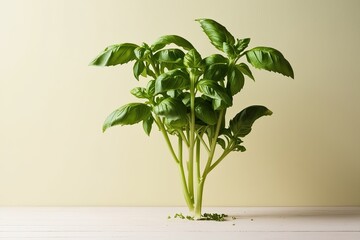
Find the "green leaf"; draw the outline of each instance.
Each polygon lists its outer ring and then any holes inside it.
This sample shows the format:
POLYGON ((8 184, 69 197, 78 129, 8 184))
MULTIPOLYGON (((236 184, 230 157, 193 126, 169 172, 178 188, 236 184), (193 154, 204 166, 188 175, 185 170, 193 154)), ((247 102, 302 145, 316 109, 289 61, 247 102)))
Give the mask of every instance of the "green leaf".
POLYGON ((157 115, 165 117, 166 124, 173 126, 171 127, 179 128, 184 126, 187 125, 188 121, 187 116, 187 109, 185 105, 180 100, 172 98, 167 98, 163 100, 160 103, 154 107, 154 111, 157 115))
POLYGON ((228 107, 232 105, 232 98, 229 96, 224 88, 216 83, 215 81, 211 80, 200 80, 197 85, 197 89, 206 96, 213 99, 218 100, 219 100, 225 104, 228 107))
POLYGON ((159 103, 159 104, 154 107, 154 111, 157 115, 164 116, 168 118, 176 118, 180 115, 182 115, 186 114, 186 107, 180 100, 173 98, 169 97, 164 99, 159 103))
POLYGON ((233 150, 233 151, 237 151, 244 152, 246 151, 246 148, 244 146, 240 145, 236 145, 233 150))
POLYGON ((182 67, 183 63, 184 62, 180 61, 176 63, 174 63, 162 62, 160 65, 160 72, 162 72, 178 69, 182 67))
POLYGON ((169 44, 174 44, 186 50, 189 50, 194 48, 192 44, 189 41, 182 37, 175 35, 167 35, 160 37, 151 47, 152 51, 154 52, 164 47, 169 44))
POLYGON ((216 63, 206 67, 204 73, 204 78, 216 81, 220 81, 225 79, 225 75, 226 76, 228 71, 228 67, 227 64, 221 63, 216 63))
POLYGON ((150 69, 150 65, 147 63, 145 71, 144 70, 143 75, 145 73, 147 75, 153 77, 151 78, 156 78, 156 74, 150 69))
POLYGON ((190 107, 191 103, 191 96, 189 92, 182 92, 181 96, 180 94, 180 99, 182 99, 182 101, 186 107, 190 107))
POLYGON ((248 134, 249 134, 252 128, 253 123, 259 118, 263 116, 272 115, 272 113, 270 110, 263 106, 253 105, 255 106, 251 106, 244 109, 240 112, 231 120, 230 121, 230 128, 232 132, 235 137, 244 137, 248 134))
POLYGON ((245 63, 241 63, 236 65, 237 69, 241 71, 244 74, 253 80, 255 80, 250 69, 249 68, 245 63))
POLYGON ((129 103, 112 112, 106 119, 103 125, 103 132, 108 128, 117 125, 131 125, 137 123, 146 119, 151 115, 151 108, 145 104, 141 103, 129 103))
POLYGON ((192 50, 188 51, 184 58, 184 65, 187 67, 192 68, 196 68, 201 66, 202 60, 201 56, 197 50, 195 49, 190 49, 192 50))
POLYGON ((215 47, 221 51, 223 51, 223 44, 224 42, 230 45, 234 45, 235 44, 235 40, 231 33, 223 26, 215 21, 211 19, 197 19, 205 33, 208 37, 210 41, 215 47))
POLYGON ((237 39, 237 43, 236 43, 235 47, 237 54, 239 54, 247 48, 249 43, 250 43, 250 38, 246 38, 244 39, 237 39))
POLYGON ((146 91, 149 96, 153 96, 155 93, 155 80, 150 80, 147 85, 146 87, 146 91))
POLYGON ((120 64, 123 64, 133 60, 136 58, 134 51, 138 46, 138 45, 130 43, 122 43, 124 44, 119 44, 110 46, 108 47, 98 56, 90 63, 90 65, 103 66, 112 66, 120 64))
POLYGON ((225 140, 221 138, 217 138, 217 142, 224 150, 226 148, 226 144, 225 140))
POLYGON ((147 99, 149 97, 145 88, 141 87, 136 87, 134 88, 129 92, 133 95, 138 98, 145 99, 147 99))
POLYGON ((162 74, 156 79, 155 84, 155 94, 157 94, 168 91, 169 90, 181 89, 185 89, 189 88, 190 82, 188 74, 184 71, 180 69, 174 69, 176 70, 171 70, 162 74))
POLYGON ((205 101, 204 99, 200 98, 196 98, 195 101, 195 116, 199 119, 205 123, 209 125, 215 125, 217 122, 217 115, 215 111, 213 110, 211 102, 205 101))
POLYGON ((177 63, 181 62, 184 57, 185 53, 182 51, 178 49, 164 49, 159 51, 154 54, 154 59, 159 62, 161 63, 165 62, 166 63, 177 63))
POLYGON ((148 118, 145 120, 143 120, 143 128, 145 132, 149 137, 151 132, 151 131, 154 120, 152 116, 150 114, 149 118, 148 118))
POLYGON ((228 83, 232 96, 233 96, 239 92, 243 88, 244 84, 244 77, 243 75, 238 68, 234 67, 229 72, 227 77, 228 83))
POLYGON ((203 60, 207 66, 218 63, 223 63, 227 64, 228 63, 228 59, 225 57, 219 54, 215 54, 211 55, 207 57, 203 60))
POLYGON ((236 56, 235 50, 233 46, 234 45, 227 44, 229 43, 224 42, 223 45, 223 50, 225 54, 226 52, 226 55, 232 58, 236 56))
POLYGON ((144 60, 150 55, 150 51, 144 47, 137 47, 134 51, 134 53, 137 59, 140 60, 144 60))
POLYGON ((257 47, 252 49, 245 52, 248 62, 252 64, 255 68, 264 69, 270 71, 277 72, 289 77, 294 78, 294 73, 292 68, 290 64, 278 50, 272 48, 266 47, 257 47))
POLYGON ((138 80, 139 80, 139 76, 143 73, 145 69, 145 65, 144 65, 143 61, 139 60, 137 60, 134 65, 133 68, 134 77, 138 80))
POLYGON ((213 99, 212 104, 214 110, 220 110, 228 108, 229 106, 226 104, 221 100, 217 99, 213 99))

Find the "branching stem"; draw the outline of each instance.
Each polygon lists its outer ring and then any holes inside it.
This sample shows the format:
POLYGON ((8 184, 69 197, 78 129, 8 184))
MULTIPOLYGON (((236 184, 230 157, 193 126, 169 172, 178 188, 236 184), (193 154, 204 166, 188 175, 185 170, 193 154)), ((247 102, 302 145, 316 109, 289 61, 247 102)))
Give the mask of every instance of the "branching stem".
POLYGON ((172 156, 176 163, 179 163, 179 160, 175 153, 175 152, 170 140, 164 125, 160 118, 157 116, 155 116, 155 122, 156 120, 158 127, 159 125, 160 130, 162 133, 164 137, 168 147, 170 151, 172 156))
POLYGON ((190 122, 189 143, 189 149, 188 170, 188 186, 190 197, 191 195, 194 199, 194 184, 193 186, 194 181, 193 177, 194 173, 194 168, 193 170, 194 162, 194 156, 195 136, 195 85, 197 78, 195 74, 191 72, 190 73, 190 122))
POLYGON ((180 136, 185 143, 188 148, 189 146, 189 142, 186 137, 182 130, 179 130, 178 132, 180 136))
POLYGON ((232 150, 233 152, 233 141, 231 141, 228 146, 224 151, 220 157, 210 166, 209 171, 209 172, 213 170, 232 150))
POLYGON ((210 150, 208 146, 202 137, 202 135, 201 135, 197 132, 196 131, 197 138, 201 143, 204 147, 207 152, 210 153, 210 150))
POLYGON ((209 172, 212 161, 214 157, 215 152, 217 143, 217 139, 219 134, 225 110, 220 110, 220 112, 217 123, 215 132, 213 137, 211 140, 210 152, 209 153, 207 163, 203 173, 202 178, 206 178, 206 177, 209 172))

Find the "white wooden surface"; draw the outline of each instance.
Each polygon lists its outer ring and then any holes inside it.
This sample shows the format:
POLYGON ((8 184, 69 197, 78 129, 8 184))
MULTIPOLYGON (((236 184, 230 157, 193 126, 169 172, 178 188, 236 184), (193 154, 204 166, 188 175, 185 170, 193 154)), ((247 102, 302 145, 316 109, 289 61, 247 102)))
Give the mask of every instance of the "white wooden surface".
POLYGON ((323 239, 330 240, 360 240, 360 207, 346 208, 242 208, 235 207, 231 208, 204 208, 205 212, 225 213, 229 215, 228 220, 224 222, 194 221, 167 218, 179 212, 187 213, 185 208, 152 208, 148 207, 134 208, 110 207, 49 207, 13 208, 2 207, 0 211, 0 239, 40 239, 52 240, 99 239, 103 240, 126 239, 168 239, 215 239, 219 240, 234 239, 274 239, 319 240, 323 239))

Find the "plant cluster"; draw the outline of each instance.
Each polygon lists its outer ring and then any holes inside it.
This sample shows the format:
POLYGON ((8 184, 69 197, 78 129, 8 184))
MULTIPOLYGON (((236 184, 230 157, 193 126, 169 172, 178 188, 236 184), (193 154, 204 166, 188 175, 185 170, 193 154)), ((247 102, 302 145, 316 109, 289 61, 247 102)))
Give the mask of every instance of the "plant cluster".
POLYGON ((233 97, 243 89, 245 78, 255 79, 246 61, 256 68, 276 72, 292 78, 294 74, 291 65, 278 50, 268 47, 256 47, 246 51, 251 38, 237 39, 222 25, 211 19, 196 19, 214 47, 221 52, 203 57, 189 41, 179 35, 167 35, 161 37, 151 45, 144 43, 140 45, 132 43, 123 43, 109 46, 91 62, 92 65, 103 66, 111 66, 133 62, 133 73, 136 80, 143 78, 148 79, 145 85, 131 89, 131 94, 142 101, 129 103, 113 111, 106 119, 103 126, 103 131, 115 125, 129 125, 141 123, 146 134, 150 135, 153 124, 160 130, 175 162, 179 168, 184 196, 189 210, 197 220, 201 217, 202 199, 205 180, 210 172, 230 153, 234 151, 245 151, 243 144, 243 138, 250 133, 253 124, 258 118, 273 114, 270 110, 264 106, 256 105, 245 108, 228 121, 225 117, 227 109, 233 105, 233 97), (174 137, 177 141, 172 142, 169 137, 174 137), (217 146, 222 148, 216 153, 217 146), (187 149, 187 155, 184 154, 187 149))

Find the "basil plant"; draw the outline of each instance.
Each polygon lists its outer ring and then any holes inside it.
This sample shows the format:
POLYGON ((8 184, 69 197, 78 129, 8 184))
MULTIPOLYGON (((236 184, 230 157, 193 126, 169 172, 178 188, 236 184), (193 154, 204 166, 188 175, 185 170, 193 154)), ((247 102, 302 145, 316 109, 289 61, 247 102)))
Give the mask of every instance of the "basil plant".
POLYGON ((183 194, 190 213, 197 219, 201 218, 204 183, 209 174, 232 152, 242 152, 246 150, 243 144, 243 138, 250 133, 254 122, 261 117, 271 115, 271 111, 265 106, 255 105, 245 108, 228 121, 226 117, 226 110, 233 105, 233 96, 237 94, 243 89, 245 78, 255 79, 249 66, 282 74, 288 77, 295 78, 291 65, 278 50, 268 47, 257 47, 247 50, 251 38, 237 39, 222 25, 211 19, 196 19, 212 44, 220 52, 203 57, 189 41, 180 36, 174 35, 162 36, 152 44, 143 43, 139 45, 132 43, 124 43, 112 45, 103 50, 90 64, 98 66, 113 66, 133 62, 133 72, 135 79, 145 78, 146 82, 142 86, 136 87, 129 92, 139 100, 124 105, 112 112, 106 119, 103 125, 103 131, 115 125, 132 125, 140 122, 146 134, 149 136, 154 125, 161 132, 172 157, 180 172, 183 194))

